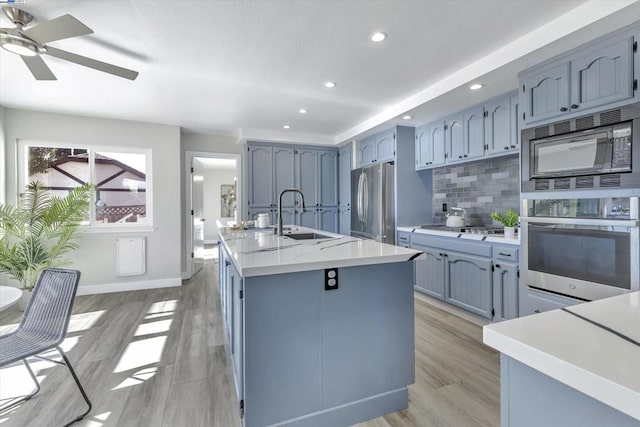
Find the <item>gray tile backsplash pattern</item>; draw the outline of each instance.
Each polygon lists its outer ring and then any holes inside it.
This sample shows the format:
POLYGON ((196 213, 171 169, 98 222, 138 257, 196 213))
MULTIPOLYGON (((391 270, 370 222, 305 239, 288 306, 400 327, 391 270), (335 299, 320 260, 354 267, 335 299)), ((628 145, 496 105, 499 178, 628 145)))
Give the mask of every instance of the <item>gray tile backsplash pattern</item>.
POLYGON ((519 156, 515 154, 507 156, 481 160, 458 165, 447 166, 433 170, 433 191, 434 195, 433 218, 433 224, 444 224, 446 220, 446 212, 442 212, 442 204, 447 203, 448 207, 460 207, 466 210, 466 224, 475 226, 492 225, 493 221, 490 216, 491 212, 496 211, 503 212, 512 207, 519 211, 519 156))

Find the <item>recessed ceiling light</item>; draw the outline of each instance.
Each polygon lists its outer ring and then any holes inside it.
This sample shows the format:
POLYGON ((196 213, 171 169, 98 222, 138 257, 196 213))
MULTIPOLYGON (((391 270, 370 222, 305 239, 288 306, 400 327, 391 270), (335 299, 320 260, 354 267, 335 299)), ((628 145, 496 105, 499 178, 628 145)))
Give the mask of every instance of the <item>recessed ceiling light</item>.
POLYGON ((290 125, 284 125, 283 128, 286 129, 290 129, 290 125))
POLYGON ((379 42, 383 41, 387 38, 387 34, 383 32, 377 32, 373 34, 372 34, 370 38, 373 42, 379 42))
POLYGON ((474 83, 476 84, 472 84, 469 88, 471 90, 478 90, 485 86, 484 85, 479 83, 474 83))
POLYGON ((334 88, 338 85, 336 83, 331 81, 328 81, 324 83, 324 86, 327 88, 334 88))
POLYGON ((302 109, 299 109, 299 113, 301 114, 305 114, 308 113, 308 110, 304 108, 300 108, 302 109))
POLYGON ((412 118, 412 116, 410 115, 406 115, 402 116, 402 119, 407 120, 413 119, 412 118))

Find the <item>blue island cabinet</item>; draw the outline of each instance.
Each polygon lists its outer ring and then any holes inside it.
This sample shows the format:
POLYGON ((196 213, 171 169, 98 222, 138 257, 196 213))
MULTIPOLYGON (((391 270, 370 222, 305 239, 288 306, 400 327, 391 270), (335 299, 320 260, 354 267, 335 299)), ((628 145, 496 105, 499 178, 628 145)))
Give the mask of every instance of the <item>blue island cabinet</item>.
MULTIPOLYGON (((415 379, 413 284, 413 262, 391 263, 337 268, 338 289, 325 290, 325 269, 241 278, 239 298, 230 298, 227 309, 233 312, 231 329, 242 333, 241 342, 230 339, 234 349, 243 351, 239 357, 233 356, 234 369, 245 426, 285 425, 290 426, 346 426, 408 407, 408 387, 415 379)), ((221 259, 230 259, 224 253, 221 259)))

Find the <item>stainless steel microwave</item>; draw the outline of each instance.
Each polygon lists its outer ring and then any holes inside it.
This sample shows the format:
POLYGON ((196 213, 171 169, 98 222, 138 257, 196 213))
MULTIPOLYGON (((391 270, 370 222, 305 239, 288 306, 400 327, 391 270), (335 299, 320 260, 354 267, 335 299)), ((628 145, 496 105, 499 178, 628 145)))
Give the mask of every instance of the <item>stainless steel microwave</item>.
POLYGON ((522 158, 521 164, 522 180, 522 193, 549 191, 640 188, 640 103, 615 110, 534 128, 522 130, 522 158))

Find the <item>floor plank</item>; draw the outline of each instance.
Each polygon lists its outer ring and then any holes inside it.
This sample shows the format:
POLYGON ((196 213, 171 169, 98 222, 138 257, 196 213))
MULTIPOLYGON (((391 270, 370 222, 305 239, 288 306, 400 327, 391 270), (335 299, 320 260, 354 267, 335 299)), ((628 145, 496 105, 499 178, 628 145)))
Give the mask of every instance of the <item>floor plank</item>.
MULTIPOLYGON (((77 297, 66 341, 62 344, 94 404, 94 409, 78 426, 201 426, 230 427, 241 426, 230 359, 225 342, 217 283, 217 263, 205 263, 205 267, 181 287, 77 297)), ((409 408, 357 425, 363 427, 457 427, 471 426, 490 427, 499 426, 499 354, 482 344, 482 326, 431 303, 421 295, 415 300, 416 360, 416 382, 409 387, 409 408)), ((32 365, 42 383, 42 389, 37 397, 0 416, 0 425, 13 427, 38 426, 59 426, 83 411, 84 403, 65 367, 35 360, 32 365)), ((20 364, 0 369, 0 402, 30 390, 29 376, 20 364)), ((0 335, 15 328, 23 314, 13 307, 0 313, 0 335)))

